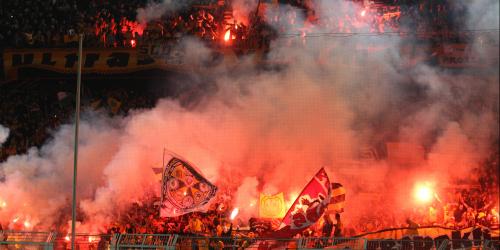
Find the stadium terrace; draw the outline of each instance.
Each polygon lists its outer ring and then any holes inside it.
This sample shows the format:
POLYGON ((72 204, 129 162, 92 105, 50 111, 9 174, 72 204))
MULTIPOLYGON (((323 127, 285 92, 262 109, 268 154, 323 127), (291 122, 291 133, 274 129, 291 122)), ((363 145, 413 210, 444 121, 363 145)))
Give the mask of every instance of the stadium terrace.
POLYGON ((193 0, 186 1, 164 0, 99 1, 94 0, 0 1, 0 249, 160 249, 500 249, 499 195, 499 0, 193 0))

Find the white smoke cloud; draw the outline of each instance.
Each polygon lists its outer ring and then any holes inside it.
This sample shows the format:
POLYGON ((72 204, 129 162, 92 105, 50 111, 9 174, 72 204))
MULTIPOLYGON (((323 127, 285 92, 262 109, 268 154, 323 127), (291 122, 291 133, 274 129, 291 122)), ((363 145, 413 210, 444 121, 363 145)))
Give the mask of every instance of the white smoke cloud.
POLYGON ((499 6, 500 8, 499 2, 494 0, 476 0, 478 1, 465 2, 461 2, 457 1, 452 3, 455 7, 463 9, 466 15, 462 17, 457 17, 465 21, 466 27, 463 27, 469 30, 498 30, 500 27, 499 6))
POLYGON ((235 193, 235 198, 233 206, 239 208, 240 211, 239 216, 240 219, 245 219, 246 221, 253 216, 258 215, 259 201, 259 194, 258 189, 259 181, 254 177, 245 177, 242 181, 235 193))
POLYGON ((249 18, 249 16, 257 11, 257 9, 259 1, 257 0, 235 0, 230 3, 232 3, 233 15, 234 19, 247 25, 249 24, 248 16, 249 18))
POLYGON ((8 137, 10 132, 9 128, 5 127, 0 124, 0 148, 2 144, 6 141, 8 137))
POLYGON ((140 23, 144 24, 148 22, 159 18, 166 14, 178 11, 186 7, 190 6, 191 0, 175 1, 177 0, 162 0, 162 2, 150 2, 146 7, 137 9, 137 19, 140 23))

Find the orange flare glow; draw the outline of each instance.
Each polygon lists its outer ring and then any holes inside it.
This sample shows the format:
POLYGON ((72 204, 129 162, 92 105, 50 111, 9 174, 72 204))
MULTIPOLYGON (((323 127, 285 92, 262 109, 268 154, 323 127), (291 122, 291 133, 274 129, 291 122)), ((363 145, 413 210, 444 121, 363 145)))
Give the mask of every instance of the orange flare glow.
POLYGON ((434 196, 434 192, 430 186, 428 185, 418 185, 415 187, 415 191, 414 195, 417 202, 422 203, 426 203, 431 202, 434 196))
POLYGON ((231 36, 231 34, 230 30, 227 30, 224 36, 224 41, 227 42, 228 42, 231 36))
POLYGON ((233 220, 234 220, 234 218, 238 215, 239 211, 239 210, 238 208, 234 208, 232 212, 231 211, 230 219, 233 220))

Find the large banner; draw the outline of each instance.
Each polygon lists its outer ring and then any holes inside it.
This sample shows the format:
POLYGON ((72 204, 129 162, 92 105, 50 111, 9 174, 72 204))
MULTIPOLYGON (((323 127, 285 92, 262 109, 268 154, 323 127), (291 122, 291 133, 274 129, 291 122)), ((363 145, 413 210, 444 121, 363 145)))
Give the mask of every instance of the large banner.
POLYGON ((426 228, 418 228, 418 235, 410 235, 411 230, 402 228, 400 229, 392 229, 384 230, 359 236, 359 237, 367 239, 367 244, 366 249, 372 250, 379 249, 402 249, 409 250, 418 249, 422 250, 441 249, 471 249, 474 245, 477 249, 499 249, 499 230, 495 229, 480 227, 457 230, 439 227, 428 227, 426 228), (478 247, 481 242, 485 244, 480 248, 478 247))
MULTIPOLYGON (((153 69, 163 69, 186 70, 182 64, 184 57, 184 51, 171 48, 161 51, 161 57, 153 56, 147 53, 156 51, 140 50, 130 48, 116 49, 106 48, 108 49, 84 49, 83 54, 82 73, 101 73, 105 74, 128 73, 142 70, 153 69)), ((41 69, 61 73, 76 73, 78 61, 78 53, 76 49, 50 49, 46 50, 36 49, 21 49, 17 50, 5 50, 3 55, 4 65, 4 71, 6 79, 16 79, 18 70, 24 68, 30 68, 41 69)))
POLYGON ((304 230, 318 221, 324 213, 330 201, 331 193, 331 184, 325 170, 322 167, 307 185, 300 194, 286 214, 281 222, 280 229, 273 233, 273 237, 289 238, 294 236, 304 230))
POLYGON ((203 210, 205 205, 216 195, 217 187, 204 178, 199 171, 185 161, 179 159, 174 156, 168 163, 163 172, 162 185, 162 201, 160 213, 160 217, 172 217, 191 212, 199 211, 203 210))

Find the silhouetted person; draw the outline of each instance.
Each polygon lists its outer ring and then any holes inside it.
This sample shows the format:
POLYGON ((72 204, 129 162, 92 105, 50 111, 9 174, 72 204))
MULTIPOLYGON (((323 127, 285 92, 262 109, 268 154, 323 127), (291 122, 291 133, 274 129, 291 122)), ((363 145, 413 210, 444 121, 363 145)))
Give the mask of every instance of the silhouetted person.
POLYGON ((323 218, 324 218, 324 221, 322 229, 322 236, 325 237, 330 237, 332 233, 333 226, 334 226, 333 222, 330 217, 330 216, 325 214, 323 218))
POLYGON ((334 237, 342 237, 343 225, 341 221, 340 214, 338 213, 336 213, 335 216, 336 221, 334 233, 334 237))
POLYGON ((419 225, 415 222, 408 218, 407 220, 406 218, 406 223, 408 224, 408 228, 409 228, 407 232, 407 235, 418 235, 418 229, 419 225))

